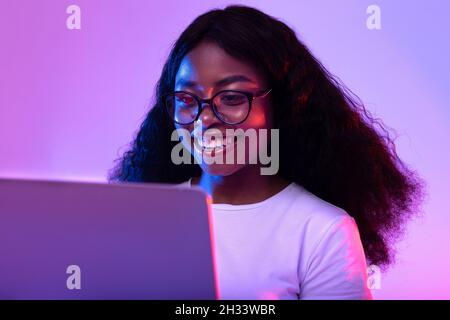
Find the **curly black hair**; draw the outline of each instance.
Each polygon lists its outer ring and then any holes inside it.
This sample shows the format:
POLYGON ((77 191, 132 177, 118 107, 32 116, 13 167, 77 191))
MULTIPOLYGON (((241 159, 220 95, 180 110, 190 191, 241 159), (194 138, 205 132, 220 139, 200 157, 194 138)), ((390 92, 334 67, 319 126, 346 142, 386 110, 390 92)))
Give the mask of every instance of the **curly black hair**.
POLYGON ((203 41, 212 41, 232 56, 251 65, 262 73, 268 79, 273 95, 274 127, 280 130, 280 165, 279 174, 287 180, 296 182, 320 198, 343 209, 356 220, 368 261, 384 269, 395 261, 394 243, 403 232, 406 221, 416 214, 423 195, 424 184, 421 178, 398 158, 393 141, 382 121, 371 116, 358 97, 349 90, 318 61, 285 23, 251 7, 234 5, 221 9, 214 9, 199 16, 184 30, 173 46, 156 87, 155 102, 140 127, 130 147, 117 162, 109 174, 109 181, 179 183, 202 174, 198 164, 185 164, 175 165, 171 160, 171 150, 178 141, 171 141, 171 135, 175 127, 165 113, 162 95, 173 90, 175 77, 181 61, 189 51, 203 41))

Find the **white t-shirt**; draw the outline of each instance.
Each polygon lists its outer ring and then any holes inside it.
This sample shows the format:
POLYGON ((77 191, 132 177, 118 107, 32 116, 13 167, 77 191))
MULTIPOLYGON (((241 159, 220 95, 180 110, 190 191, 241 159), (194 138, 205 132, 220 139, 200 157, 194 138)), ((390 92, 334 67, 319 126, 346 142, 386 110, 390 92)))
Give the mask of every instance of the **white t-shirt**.
MULTIPOLYGON (((291 183, 280 192, 267 199, 257 203, 241 205, 219 204, 212 204, 215 248, 220 299, 372 299, 371 291, 367 286, 367 266, 357 226, 353 218, 343 210, 317 197, 296 183, 291 183)), ((192 185, 190 180, 180 184, 188 186, 192 185)))

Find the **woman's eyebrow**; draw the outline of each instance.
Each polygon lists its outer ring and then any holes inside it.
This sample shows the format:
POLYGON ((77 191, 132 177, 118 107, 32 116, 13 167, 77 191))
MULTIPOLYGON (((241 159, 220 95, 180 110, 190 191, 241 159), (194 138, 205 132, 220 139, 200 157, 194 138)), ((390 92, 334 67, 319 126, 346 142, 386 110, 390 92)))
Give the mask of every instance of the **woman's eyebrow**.
POLYGON ((198 86, 197 82, 185 79, 181 79, 177 81, 176 84, 177 87, 181 87, 192 88, 198 86))
MULTIPOLYGON (((233 75, 224 78, 215 82, 215 86, 220 87, 220 86, 224 86, 235 82, 247 82, 256 84, 255 83, 255 82, 246 76, 244 75, 233 75)), ((176 86, 185 87, 195 87, 198 85, 197 82, 185 79, 179 79, 181 80, 177 81, 176 86)))
POLYGON ((245 82, 256 83, 245 75, 233 75, 228 77, 227 77, 220 80, 215 83, 216 86, 223 86, 236 82, 245 82))

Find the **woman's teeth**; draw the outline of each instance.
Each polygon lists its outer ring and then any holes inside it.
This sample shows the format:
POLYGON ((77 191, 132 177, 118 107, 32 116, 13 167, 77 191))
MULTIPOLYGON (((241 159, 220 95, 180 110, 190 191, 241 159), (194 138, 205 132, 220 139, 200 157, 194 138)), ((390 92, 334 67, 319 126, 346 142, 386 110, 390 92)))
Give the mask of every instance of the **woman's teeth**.
POLYGON ((228 146, 229 145, 233 144, 235 140, 235 139, 234 135, 230 137, 226 137, 225 139, 221 138, 211 139, 209 138, 197 139, 199 146, 206 150, 221 149, 228 146))

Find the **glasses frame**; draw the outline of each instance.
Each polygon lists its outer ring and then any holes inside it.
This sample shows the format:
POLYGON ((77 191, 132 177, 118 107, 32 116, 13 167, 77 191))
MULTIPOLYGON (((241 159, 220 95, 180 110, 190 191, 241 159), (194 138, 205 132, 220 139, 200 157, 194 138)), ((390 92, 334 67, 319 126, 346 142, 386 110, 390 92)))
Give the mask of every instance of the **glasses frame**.
POLYGON ((223 90, 216 93, 209 99, 203 99, 192 93, 187 91, 176 91, 165 94, 162 97, 166 112, 170 119, 174 122, 180 125, 188 125, 193 123, 198 120, 202 112, 206 108, 203 106, 205 103, 210 106, 213 112, 217 119, 226 124, 232 125, 236 125, 244 122, 248 117, 250 113, 252 108, 252 103, 254 99, 266 97, 272 90, 272 88, 264 90, 260 90, 255 93, 250 92, 246 91, 236 90, 223 90), (218 95, 225 92, 234 92, 242 94, 246 96, 248 100, 249 106, 247 114, 244 119, 238 122, 228 122, 222 119, 213 101, 218 95), (172 116, 169 111, 169 107, 167 101, 167 97, 176 94, 181 93, 187 94, 193 97, 197 101, 197 105, 198 110, 195 119, 190 122, 186 123, 181 123, 176 121, 172 116))

